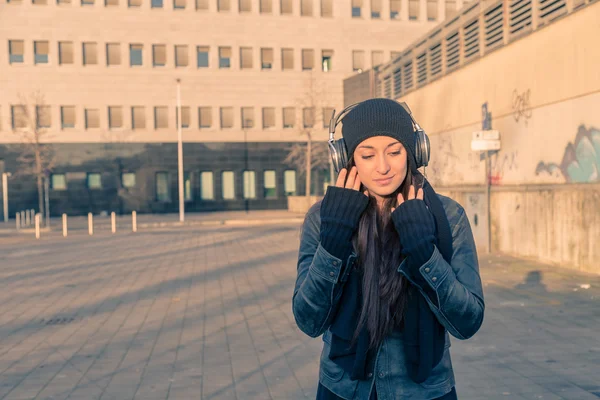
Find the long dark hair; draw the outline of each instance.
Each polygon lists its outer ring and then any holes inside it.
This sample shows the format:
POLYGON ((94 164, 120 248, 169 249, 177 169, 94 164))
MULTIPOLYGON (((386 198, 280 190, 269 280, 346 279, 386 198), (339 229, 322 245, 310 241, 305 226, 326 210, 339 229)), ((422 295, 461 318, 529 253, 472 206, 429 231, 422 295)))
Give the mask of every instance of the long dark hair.
MULTIPOLYGON (((387 334, 402 323, 408 295, 408 283, 402 275, 396 271, 403 258, 401 251, 399 237, 391 219, 391 208, 397 206, 397 195, 401 192, 407 198, 412 180, 412 173, 408 168, 406 178, 397 190, 385 199, 381 211, 374 196, 370 196, 369 203, 360 220, 357 232, 353 239, 357 251, 359 271, 362 275, 362 307, 359 321, 353 336, 352 343, 356 341, 361 330, 366 324, 369 334, 369 348, 377 348, 387 334)), ((348 172, 356 164, 352 156, 348 163, 348 172)), ((361 185, 361 192, 367 188, 361 185)))

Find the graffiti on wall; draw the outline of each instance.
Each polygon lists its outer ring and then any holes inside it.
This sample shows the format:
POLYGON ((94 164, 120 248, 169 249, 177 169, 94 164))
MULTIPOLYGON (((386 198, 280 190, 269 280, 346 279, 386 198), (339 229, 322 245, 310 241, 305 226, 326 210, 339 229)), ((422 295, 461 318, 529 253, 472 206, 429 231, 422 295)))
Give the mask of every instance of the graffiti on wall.
POLYGON ((513 92, 512 100, 512 104, 513 116, 516 122, 523 120, 527 127, 528 121, 532 115, 532 111, 530 107, 530 88, 521 94, 520 95, 516 89, 513 92))
POLYGON ((516 151, 508 152, 502 153, 504 154, 497 153, 492 156, 490 160, 490 184, 495 185, 501 184, 505 173, 511 171, 517 171, 519 168, 518 159, 519 153, 517 149, 516 151))
POLYGON ((544 173, 548 173, 554 176, 558 175, 562 175, 567 182, 600 182, 600 130, 591 127, 587 130, 583 124, 578 129, 574 142, 569 142, 565 150, 561 164, 540 162, 536 168, 536 176, 544 173))

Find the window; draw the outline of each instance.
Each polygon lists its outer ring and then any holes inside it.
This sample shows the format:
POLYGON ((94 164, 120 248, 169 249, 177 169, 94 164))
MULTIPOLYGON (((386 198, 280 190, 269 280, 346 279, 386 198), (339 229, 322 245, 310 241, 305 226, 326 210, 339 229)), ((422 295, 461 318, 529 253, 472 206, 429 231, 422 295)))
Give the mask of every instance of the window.
POLYGON ((22 0, 7 0, 7 3, 12 4, 21 4, 22 2, 22 0))
POLYGON ((180 9, 185 9, 186 5, 186 0, 173 0, 173 7, 175 10, 180 9))
POLYGON ((280 0, 280 6, 281 14, 284 15, 288 14, 289 15, 293 13, 293 5, 292 0, 280 0))
POLYGON ((212 111, 211 107, 199 107, 199 128, 210 128, 212 125, 212 111))
POLYGON ((209 65, 209 47, 205 46, 197 46, 197 67, 200 68, 207 68, 209 65))
POLYGON ((74 128, 75 126, 75 122, 76 118, 75 115, 75 107, 73 106, 61 106, 61 128, 64 129, 74 128))
POLYGON ((24 63, 24 41, 20 40, 10 40, 9 44, 10 64, 18 63, 24 63))
POLYGON ((186 45, 176 45, 175 48, 175 63, 176 67, 187 67, 189 63, 188 56, 188 46, 186 45))
POLYGON ((234 173, 231 171, 222 171, 222 193, 223 199, 227 200, 231 199, 235 199, 235 188, 234 173))
POLYGON ((314 124, 314 109, 309 107, 303 109, 303 124, 304 128, 312 128, 314 124))
MULTIPOLYGON (((188 106, 182 106, 181 108, 181 112, 182 120, 181 125, 182 129, 185 129, 190 127, 190 107, 188 106)), ((178 117, 176 114, 176 123, 178 123, 178 117)))
POLYGON ((188 171, 184 172, 184 201, 189 202, 193 201, 192 173, 188 171))
POLYGON ((323 126, 324 128, 328 128, 329 127, 329 123, 332 117, 333 111, 334 109, 331 107, 324 107, 322 110, 323 116, 322 118, 323 122, 323 126))
POLYGON ((51 174, 50 179, 50 184, 52 189, 55 190, 65 190, 67 189, 67 185, 66 178, 65 174, 51 174))
POLYGON ((272 0, 260 0, 260 4, 259 5, 260 9, 260 13, 272 13, 272 0))
POLYGON ((161 129, 168 128, 168 107, 164 106, 156 106, 158 107, 154 107, 154 121, 155 129, 161 129))
POLYGON ((390 19, 399 19, 400 17, 401 4, 401 0, 390 0, 390 19))
POLYGON ((408 0, 409 2, 409 20, 418 20, 419 16, 419 6, 420 0, 408 0))
POLYGON ((314 66, 314 50, 310 49, 302 49, 302 69, 305 70, 312 70, 314 66))
POLYGON ((84 6, 90 5, 94 5, 94 0, 81 0, 81 5, 84 6))
POLYGON ((371 0, 371 18, 374 19, 380 19, 381 17, 382 5, 381 0, 371 0))
POLYGON ((105 6, 118 6, 119 4, 119 0, 105 0, 105 6))
POLYGON ((123 187, 128 188, 132 188, 136 186, 136 175, 135 173, 127 172, 128 173, 123 173, 121 177, 122 185, 123 187))
POLYGON ((455 0, 445 0, 445 15, 446 19, 449 19, 456 15, 457 11, 457 1, 455 0))
POLYGON ((141 44, 131 44, 130 47, 130 66, 142 66, 143 64, 143 45, 141 44))
POLYGON ((282 49, 282 69, 285 70, 292 70, 294 66, 294 64, 293 49, 282 49))
POLYGON ((196 0, 196 10, 208 10, 209 8, 209 4, 208 0, 196 0))
POLYGON ((34 41, 34 64, 47 64, 49 61, 49 45, 48 41, 34 41))
POLYGON ((436 21, 438 17, 438 9, 437 0, 427 0, 427 17, 428 21, 436 21))
POLYGON ((220 11, 230 11, 230 0, 217 0, 217 10, 220 11))
POLYGON ((383 51, 372 51, 372 67, 375 67, 380 65, 383 64, 384 55, 383 51))
POLYGON ((123 126, 122 111, 122 107, 118 106, 109 106, 108 109, 109 129, 115 129, 122 128, 123 126))
POLYGON ((170 202, 171 200, 169 182, 169 176, 168 172, 157 172, 155 177, 156 189, 156 200, 160 202, 170 202))
POLYGON ((99 173, 88 173, 87 176, 87 188, 90 189, 102 189, 102 185, 101 174, 99 173))
POLYGON ((12 129, 25 128, 28 126, 28 122, 27 107, 24 105, 11 105, 12 129))
POLYGON ((129 0, 128 3, 128 7, 132 8, 136 8, 141 6, 142 4, 142 0, 129 0))
POLYGON ((240 48, 240 68, 243 69, 250 69, 253 67, 252 52, 252 48, 245 47, 241 47, 243 48, 240 48))
POLYGON ((261 51, 261 68, 264 69, 272 69, 273 59, 273 49, 271 48, 262 48, 261 51))
POLYGON ((59 65, 74 64, 74 59, 73 50, 74 50, 72 42, 58 42, 59 60, 59 65))
POLYGON ((108 43, 106 46, 107 65, 109 66, 114 65, 120 65, 121 63, 120 44, 118 43, 108 43))
POLYGON ((313 5, 313 0, 301 0, 301 16, 312 16, 313 14, 313 9, 312 11, 313 5))
POLYGON ((145 107, 141 106, 134 106, 130 108, 132 109, 131 110, 132 116, 131 114, 132 122, 132 129, 136 130, 139 129, 145 129, 146 127, 145 111, 145 107))
POLYGON ((254 124, 254 111, 253 107, 242 107, 241 112, 242 128, 245 129, 253 128, 254 124))
POLYGON ((32 4, 35 5, 47 5, 47 0, 32 0, 32 4))
POLYGON ((364 51, 360 50, 357 50, 353 51, 353 71, 361 73, 365 68, 364 63, 364 51))
POLYGON ((83 43, 82 47, 83 51, 83 65, 96 65, 97 63, 97 44, 95 43, 83 43))
POLYGON ((251 0, 239 0, 239 11, 240 13, 247 12, 251 12, 251 0))
POLYGON ((255 171, 243 171, 243 195, 244 199, 256 199, 256 190, 255 171))
POLYGON ((321 17, 333 17, 333 0, 321 0, 321 17))
POLYGON ((267 107, 269 108, 263 108, 263 129, 271 128, 275 127, 275 108, 271 107, 267 107))
POLYGON ((230 68, 231 64, 231 47, 219 47, 219 68, 230 68))
POLYGON ((277 198, 276 185, 276 172, 273 170, 264 171, 264 192, 263 194, 264 198, 277 198))
POLYGON ((153 52, 153 65, 154 67, 165 66, 166 64, 166 45, 154 45, 152 46, 153 52))
POLYGON ((163 0, 151 0, 151 8, 163 8, 163 0))
POLYGON ((285 107, 287 108, 283 108, 283 127, 286 128, 293 128, 295 123, 295 108, 291 107, 285 107))
POLYGON ((391 51, 390 54, 390 59, 393 60, 394 60, 400 57, 402 53, 402 52, 395 51, 391 51))
POLYGON ((355 18, 360 18, 361 16, 362 4, 362 0, 352 0, 352 17, 355 18))
POLYGON ((200 196, 202 200, 214 200, 214 189, 213 176, 213 172, 207 171, 203 171, 205 172, 201 172, 200 181, 201 179, 200 192, 200 196))
POLYGON ((221 107, 220 110, 220 118, 221 128, 232 128, 233 126, 233 108, 231 107, 221 107))
POLYGON ((333 50, 322 50, 322 70, 325 72, 330 72, 332 68, 332 64, 333 50))
POLYGON ((38 128, 51 128, 51 110, 50 106, 42 105, 38 105, 36 108, 36 124, 38 128))
POLYGON ((285 171, 284 172, 284 187, 285 195, 290 196, 292 196, 296 194, 296 171, 294 170, 287 170, 285 171))
POLYGON ((98 109, 85 109, 84 113, 86 129, 99 128, 100 126, 100 114, 98 109))

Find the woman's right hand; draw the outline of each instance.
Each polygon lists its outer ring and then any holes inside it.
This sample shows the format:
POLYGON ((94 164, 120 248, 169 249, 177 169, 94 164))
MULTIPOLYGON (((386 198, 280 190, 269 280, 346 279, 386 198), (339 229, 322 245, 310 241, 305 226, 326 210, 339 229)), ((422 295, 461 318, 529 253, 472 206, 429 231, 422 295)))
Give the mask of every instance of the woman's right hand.
MULTIPOLYGON (((359 191, 361 186, 361 182, 357 170, 356 165, 351 168, 349 175, 346 168, 342 168, 338 176, 337 181, 335 186, 337 187, 349 189, 359 191)), ((365 190, 363 193, 368 197, 368 190, 365 190)))

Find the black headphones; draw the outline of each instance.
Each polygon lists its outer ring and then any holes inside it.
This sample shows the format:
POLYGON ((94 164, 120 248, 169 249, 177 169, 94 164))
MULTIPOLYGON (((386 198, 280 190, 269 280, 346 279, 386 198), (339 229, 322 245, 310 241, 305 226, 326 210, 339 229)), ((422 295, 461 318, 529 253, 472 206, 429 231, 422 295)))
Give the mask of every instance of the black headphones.
MULTIPOLYGON (((351 110, 362 102, 358 102, 347 107, 343 110, 335 118, 335 108, 333 111, 329 126, 329 138, 328 145, 334 168, 337 174, 342 169, 347 167, 348 159, 347 149, 343 138, 334 141, 334 135, 336 127, 351 110)), ((410 116, 414 126, 415 138, 415 152, 416 168, 425 167, 428 165, 430 158, 430 142, 427 135, 413 117, 410 109, 406 103, 402 102, 400 104, 407 112, 410 116)))

